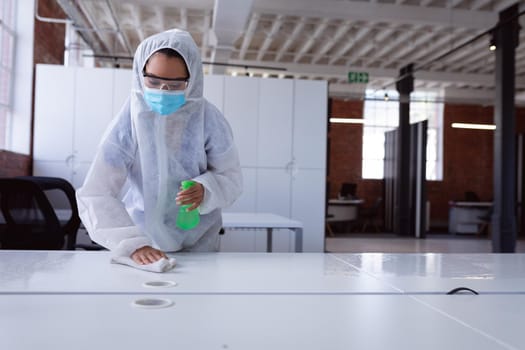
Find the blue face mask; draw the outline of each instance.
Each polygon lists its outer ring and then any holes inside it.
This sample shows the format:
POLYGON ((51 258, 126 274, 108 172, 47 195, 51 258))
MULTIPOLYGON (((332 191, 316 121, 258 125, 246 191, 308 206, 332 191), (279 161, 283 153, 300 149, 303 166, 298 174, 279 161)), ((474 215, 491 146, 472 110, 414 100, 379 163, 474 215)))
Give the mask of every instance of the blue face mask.
POLYGON ((146 101, 152 110, 162 115, 168 115, 177 111, 181 107, 185 104, 186 100, 184 91, 174 91, 154 89, 146 87, 144 87, 144 97, 146 101))

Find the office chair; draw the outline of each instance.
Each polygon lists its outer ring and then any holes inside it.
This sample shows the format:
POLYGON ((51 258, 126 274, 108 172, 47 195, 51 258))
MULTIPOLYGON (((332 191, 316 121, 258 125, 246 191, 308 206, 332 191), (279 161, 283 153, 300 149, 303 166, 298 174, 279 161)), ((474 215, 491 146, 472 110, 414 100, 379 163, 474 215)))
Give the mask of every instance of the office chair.
POLYGON ((61 178, 47 177, 28 177, 0 178, 0 207, 4 222, 1 226, 0 233, 0 249, 55 250, 63 249, 65 241, 66 248, 74 250, 76 241, 76 236, 80 223, 74 189, 69 182, 61 178), (46 190, 56 190, 62 190, 67 197, 71 210, 68 220, 60 221, 55 210, 45 193, 46 190))
POLYGON ((383 200, 382 197, 378 197, 375 202, 371 207, 367 208, 363 208, 359 213, 359 217, 362 222, 361 232, 366 232, 367 225, 373 225, 376 231, 377 232, 381 232, 377 223, 377 219, 379 214, 381 205, 383 200))
POLYGON ((485 213, 477 217, 480 221, 479 227, 477 233, 479 235, 490 235, 490 227, 493 211, 493 207, 490 207, 485 213))

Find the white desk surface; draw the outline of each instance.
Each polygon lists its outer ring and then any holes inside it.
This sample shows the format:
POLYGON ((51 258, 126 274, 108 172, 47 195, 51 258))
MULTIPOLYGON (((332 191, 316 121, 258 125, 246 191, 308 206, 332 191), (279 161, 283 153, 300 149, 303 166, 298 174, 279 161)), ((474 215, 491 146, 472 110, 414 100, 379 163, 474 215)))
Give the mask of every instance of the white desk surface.
POLYGON ((523 333, 523 326, 525 323, 525 295, 470 295, 438 296, 431 295, 417 296, 416 298, 427 305, 438 309, 442 312, 482 332, 496 337, 507 344, 510 347, 517 349, 525 349, 525 339, 523 333))
POLYGON ((434 293, 443 294, 457 287, 467 287, 475 290, 480 293, 525 293, 525 254, 398 254, 369 253, 365 254, 333 254, 361 272, 366 273, 386 283, 401 292, 413 294, 424 293, 434 293))
POLYGON ((302 228, 303 224, 298 221, 274 214, 266 213, 233 213, 223 212, 222 215, 223 223, 223 227, 227 228, 233 227, 240 228, 302 228))
POLYGON ((369 275, 361 272, 329 254, 315 253, 193 253, 169 254, 177 259, 177 266, 171 271, 164 273, 152 273, 117 264, 110 264, 110 253, 106 251, 101 252, 75 251, 0 251, 0 294, 5 293, 136 293, 274 293, 368 293, 391 294, 399 292, 369 275), (158 288, 144 287, 143 283, 150 281, 174 281, 178 286, 167 288, 158 288))
MULTIPOLYGON (((262 350, 273 349, 332 350, 365 349, 369 350, 400 349, 478 349, 509 349, 498 339, 453 319, 408 296, 398 295, 329 295, 155 295, 173 301, 175 305, 162 309, 141 309, 130 305, 134 300, 153 295, 5 295, 0 297, 0 338, 4 349, 33 350, 75 349, 79 350, 110 349, 142 350, 147 349, 239 349, 262 350)), ((523 313, 515 323, 506 326, 518 332, 524 320, 523 313)))
POLYGON ((329 199, 328 203, 330 204, 343 205, 359 205, 363 203, 365 201, 362 199, 329 199))

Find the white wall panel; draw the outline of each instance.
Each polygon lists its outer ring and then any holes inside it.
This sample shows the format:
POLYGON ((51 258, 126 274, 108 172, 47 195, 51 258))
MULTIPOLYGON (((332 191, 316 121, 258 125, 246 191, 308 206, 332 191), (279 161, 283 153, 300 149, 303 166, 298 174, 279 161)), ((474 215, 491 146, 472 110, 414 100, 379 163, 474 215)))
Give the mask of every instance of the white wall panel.
MULTIPOLYGON (((286 217, 290 217, 290 202, 291 182, 290 174, 283 168, 272 169, 266 168, 257 168, 257 212, 262 213, 272 213, 286 217)), ((272 250, 278 252, 288 252, 290 248, 290 232, 287 230, 276 230, 273 239, 272 250)), ((265 234, 256 236, 256 250, 260 250, 260 246, 265 248, 261 251, 266 251, 266 231, 261 231, 265 234)))
POLYGON ((258 144, 257 147, 257 165, 263 167, 285 167, 292 159, 292 143, 293 95, 293 80, 269 79, 260 79, 259 94, 258 144))
POLYGON ((257 176, 255 168, 242 168, 243 180, 243 191, 240 197, 229 207, 224 209, 225 212, 255 212, 256 208, 256 192, 257 176))
POLYGON ((112 113, 112 117, 115 117, 122 107, 122 106, 126 100, 130 95, 131 87, 132 71, 128 69, 114 69, 113 72, 113 90, 112 113))
POLYGON ((303 233, 303 252, 324 252, 324 234, 325 212, 325 183, 326 175, 324 169, 300 169, 292 182, 292 195, 291 218, 302 222, 304 226, 303 233))
POLYGON ((246 77, 225 77, 224 98, 224 114, 231 125, 236 143, 239 149, 240 162, 243 167, 257 166, 257 132, 259 81, 260 80, 246 77))
POLYGON ((37 65, 36 73, 35 94, 34 148, 34 160, 59 160, 64 161, 73 153, 73 137, 72 132, 75 109, 74 105, 75 101, 75 69, 54 65, 37 65))
POLYGON ((303 168, 326 168, 326 162, 327 122, 327 104, 328 96, 327 83, 323 81, 296 80, 294 92, 294 119, 293 142, 293 152, 296 162, 296 166, 303 168))
POLYGON ((67 163, 63 161, 47 161, 35 160, 33 163, 33 176, 42 176, 59 177, 71 182, 72 178, 72 166, 67 163))
POLYGON ((224 75, 204 75, 204 87, 203 94, 206 99, 213 104, 222 112, 224 112, 224 75))
POLYGON ((83 68, 76 71, 75 99, 74 145, 76 161, 92 161, 99 143, 103 134, 111 120, 113 115, 113 71, 110 69, 93 69, 83 68))
POLYGON ((284 168, 277 169, 259 168, 257 170, 257 197, 256 211, 260 213, 265 212, 271 213, 288 217, 290 216, 290 190, 291 192, 290 175, 284 168))

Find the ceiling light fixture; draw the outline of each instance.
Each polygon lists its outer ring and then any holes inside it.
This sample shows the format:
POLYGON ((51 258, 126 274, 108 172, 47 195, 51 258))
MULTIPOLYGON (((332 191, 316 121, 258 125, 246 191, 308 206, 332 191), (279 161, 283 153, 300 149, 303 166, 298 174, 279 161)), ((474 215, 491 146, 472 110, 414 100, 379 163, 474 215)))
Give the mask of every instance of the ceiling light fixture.
POLYGON ((331 118, 329 119, 330 123, 339 123, 358 124, 364 124, 364 119, 360 118, 331 118))
POLYGON ((496 45, 495 34, 493 31, 490 36, 489 50, 491 51, 495 51, 496 49, 496 45))
POLYGON ((495 130, 496 126, 492 124, 481 124, 463 123, 452 123, 452 128, 470 129, 485 130, 495 130))

